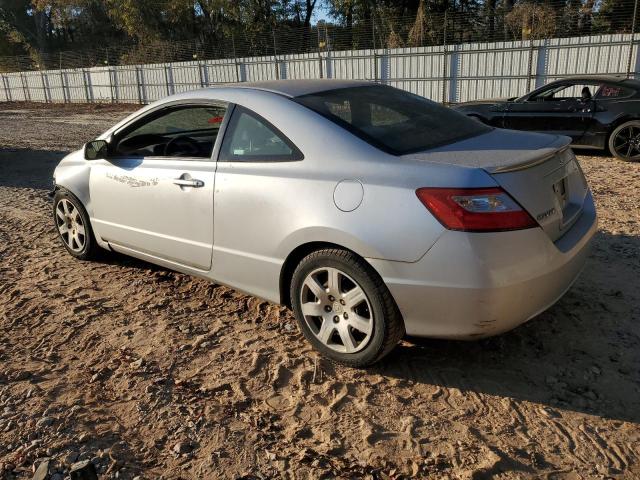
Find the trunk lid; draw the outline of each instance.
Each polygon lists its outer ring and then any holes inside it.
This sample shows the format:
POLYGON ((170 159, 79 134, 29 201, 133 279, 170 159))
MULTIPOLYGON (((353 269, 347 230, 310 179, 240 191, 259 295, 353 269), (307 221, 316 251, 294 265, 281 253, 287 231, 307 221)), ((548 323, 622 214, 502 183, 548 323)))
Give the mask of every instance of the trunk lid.
POLYGON ((429 162, 449 164, 472 168, 482 168, 534 218, 552 241, 556 241, 573 225, 580 215, 588 190, 587 183, 574 155, 569 147, 570 139, 565 137, 508 130, 495 129, 486 134, 425 152, 410 155, 406 157, 429 162))

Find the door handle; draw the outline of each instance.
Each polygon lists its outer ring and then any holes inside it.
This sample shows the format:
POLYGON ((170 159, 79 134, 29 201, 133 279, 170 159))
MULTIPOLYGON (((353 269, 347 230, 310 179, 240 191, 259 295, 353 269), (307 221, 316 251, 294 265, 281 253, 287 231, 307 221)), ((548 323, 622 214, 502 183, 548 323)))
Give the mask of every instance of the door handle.
POLYGON ((179 178, 173 180, 173 183, 182 187, 188 187, 199 188, 204 186, 204 181, 197 179, 187 179, 179 178))

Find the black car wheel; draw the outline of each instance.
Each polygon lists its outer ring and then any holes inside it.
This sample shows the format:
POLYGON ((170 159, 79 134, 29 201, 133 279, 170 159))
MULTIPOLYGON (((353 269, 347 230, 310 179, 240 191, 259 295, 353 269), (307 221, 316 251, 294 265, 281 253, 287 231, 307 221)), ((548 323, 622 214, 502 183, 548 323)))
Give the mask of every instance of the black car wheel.
POLYGON ((634 120, 625 123, 617 127, 612 133, 609 139, 609 148, 612 154, 618 158, 627 161, 636 161, 640 160, 640 121, 634 120))

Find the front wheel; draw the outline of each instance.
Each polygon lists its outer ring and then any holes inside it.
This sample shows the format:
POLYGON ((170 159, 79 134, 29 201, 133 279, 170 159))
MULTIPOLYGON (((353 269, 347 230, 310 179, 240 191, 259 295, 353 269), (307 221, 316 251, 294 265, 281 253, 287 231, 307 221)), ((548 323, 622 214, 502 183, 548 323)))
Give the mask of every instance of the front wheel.
POLYGON ((351 252, 338 249, 326 249, 311 253, 302 260, 293 274, 291 286, 291 296, 293 309, 303 334, 316 350, 330 359, 350 366, 361 367, 373 364, 391 351, 404 335, 404 325, 399 311, 386 286, 369 264, 351 252))
POLYGON ((58 235, 67 251, 73 256, 82 260, 89 260, 95 258, 98 252, 98 246, 95 240, 91 227, 88 215, 81 202, 74 196, 65 190, 61 189, 55 192, 53 206, 53 216, 58 235))
POLYGON ((609 149, 614 156, 625 161, 640 161, 640 120, 632 120, 617 127, 610 136, 609 141, 609 149))

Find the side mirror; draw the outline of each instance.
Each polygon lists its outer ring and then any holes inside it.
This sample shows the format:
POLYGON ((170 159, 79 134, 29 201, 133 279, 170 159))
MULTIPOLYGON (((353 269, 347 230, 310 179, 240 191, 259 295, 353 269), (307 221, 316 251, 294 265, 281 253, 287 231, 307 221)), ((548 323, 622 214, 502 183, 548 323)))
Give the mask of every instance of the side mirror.
POLYGON ((86 160, 90 160, 103 159, 107 157, 108 143, 104 140, 94 140, 85 144, 84 151, 84 156, 86 160))

